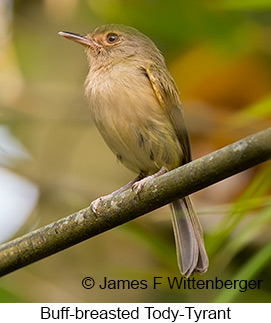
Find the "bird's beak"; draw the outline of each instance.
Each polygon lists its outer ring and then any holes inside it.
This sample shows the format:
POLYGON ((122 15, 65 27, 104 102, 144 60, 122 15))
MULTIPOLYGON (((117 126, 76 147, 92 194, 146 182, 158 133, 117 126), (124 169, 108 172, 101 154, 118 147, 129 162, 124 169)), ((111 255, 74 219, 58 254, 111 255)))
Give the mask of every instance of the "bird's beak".
POLYGON ((74 33, 61 31, 61 32, 58 33, 59 35, 68 39, 76 42, 81 44, 85 46, 93 47, 97 47, 99 48, 102 46, 96 42, 85 36, 74 33))

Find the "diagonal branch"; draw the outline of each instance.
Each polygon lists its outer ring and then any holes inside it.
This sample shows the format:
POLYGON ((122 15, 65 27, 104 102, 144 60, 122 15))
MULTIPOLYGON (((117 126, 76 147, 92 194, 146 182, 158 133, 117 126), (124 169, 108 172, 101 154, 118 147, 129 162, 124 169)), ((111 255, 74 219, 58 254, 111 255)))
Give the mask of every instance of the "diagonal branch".
POLYGON ((0 276, 4 275, 29 264, 65 249, 75 244, 99 234, 138 217, 171 202, 177 198, 183 197, 213 184, 267 160, 271 158, 271 127, 259 132, 171 171, 146 183, 139 196, 130 189, 100 203, 95 215, 89 207, 75 213, 4 244, 0 246, 0 276))

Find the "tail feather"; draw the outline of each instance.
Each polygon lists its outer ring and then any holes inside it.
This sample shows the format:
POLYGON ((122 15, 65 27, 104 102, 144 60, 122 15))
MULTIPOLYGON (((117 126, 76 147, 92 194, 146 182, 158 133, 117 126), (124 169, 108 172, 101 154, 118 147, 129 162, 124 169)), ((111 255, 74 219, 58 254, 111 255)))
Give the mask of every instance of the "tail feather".
POLYGON ((172 219, 175 239, 176 245, 178 262, 181 273, 187 277, 188 277, 195 272, 201 274, 207 271, 209 263, 207 254, 204 245, 202 229, 198 218, 194 210, 193 206, 189 197, 185 197, 185 198, 177 200, 171 203, 172 213, 172 219))

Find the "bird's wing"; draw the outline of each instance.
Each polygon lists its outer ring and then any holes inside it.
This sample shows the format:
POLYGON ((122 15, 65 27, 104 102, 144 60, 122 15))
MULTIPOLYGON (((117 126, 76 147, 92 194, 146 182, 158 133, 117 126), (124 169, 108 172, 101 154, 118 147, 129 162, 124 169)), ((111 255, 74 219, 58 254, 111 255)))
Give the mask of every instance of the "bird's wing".
POLYGON ((184 163, 191 161, 191 155, 190 144, 188 134, 183 116, 182 105, 179 98, 178 93, 177 87, 174 81, 169 73, 165 70, 157 69, 155 66, 151 65, 143 68, 145 73, 149 80, 155 94, 161 106, 165 111, 173 125, 175 131, 178 139, 182 148, 184 156, 184 163))

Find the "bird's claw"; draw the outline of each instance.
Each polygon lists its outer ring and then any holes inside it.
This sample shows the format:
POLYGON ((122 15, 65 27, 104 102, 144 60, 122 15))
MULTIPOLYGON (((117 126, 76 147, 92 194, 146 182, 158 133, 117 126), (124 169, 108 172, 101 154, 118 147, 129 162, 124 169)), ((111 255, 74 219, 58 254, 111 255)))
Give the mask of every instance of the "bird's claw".
POLYGON ((140 193, 144 185, 149 181, 153 179, 158 177, 163 174, 167 171, 163 166, 159 171, 140 180, 136 182, 132 185, 132 190, 134 191, 138 194, 140 193))
POLYGON ((103 195, 102 197, 97 198, 96 200, 92 201, 90 205, 90 209, 96 214, 98 206, 104 199, 103 195))
POLYGON ((148 176, 138 181, 132 185, 132 190, 136 192, 136 194, 139 194, 146 183, 150 180, 152 176, 148 176))

